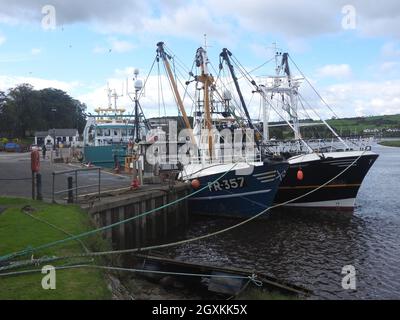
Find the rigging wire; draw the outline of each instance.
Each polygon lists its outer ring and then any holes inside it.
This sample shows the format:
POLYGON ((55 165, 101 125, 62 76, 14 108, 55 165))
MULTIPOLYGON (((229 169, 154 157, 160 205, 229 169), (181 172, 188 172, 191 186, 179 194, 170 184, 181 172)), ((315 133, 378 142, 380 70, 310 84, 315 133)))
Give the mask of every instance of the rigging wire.
POLYGON ((329 110, 333 113, 336 118, 340 118, 339 117, 336 113, 328 104, 319 93, 308 79, 300 69, 291 57, 292 56, 288 55, 290 60, 295 66, 302 76, 310 86, 317 95, 329 110))

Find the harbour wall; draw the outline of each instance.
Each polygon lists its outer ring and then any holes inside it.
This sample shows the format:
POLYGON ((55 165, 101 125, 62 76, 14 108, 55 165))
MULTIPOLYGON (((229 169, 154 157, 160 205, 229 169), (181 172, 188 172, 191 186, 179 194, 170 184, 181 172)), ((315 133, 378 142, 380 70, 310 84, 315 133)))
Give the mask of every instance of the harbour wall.
POLYGON ((174 237, 183 232, 188 225, 188 215, 187 200, 180 201, 173 205, 168 204, 184 197, 190 193, 190 185, 181 183, 170 186, 166 186, 156 185, 143 187, 137 191, 133 191, 128 194, 104 198, 99 202, 94 203, 90 206, 85 208, 91 216, 97 227, 105 227, 136 216, 142 216, 104 231, 104 236, 112 243, 113 249, 119 250, 139 248, 161 244, 167 239, 174 237), (164 207, 162 209, 143 216, 143 214, 156 208, 164 207))

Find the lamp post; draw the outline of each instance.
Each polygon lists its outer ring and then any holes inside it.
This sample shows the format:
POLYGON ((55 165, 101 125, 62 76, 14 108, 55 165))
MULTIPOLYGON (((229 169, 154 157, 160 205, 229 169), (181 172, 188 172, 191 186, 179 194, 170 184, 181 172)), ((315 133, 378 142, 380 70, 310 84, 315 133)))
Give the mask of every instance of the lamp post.
POLYGON ((56 129, 54 128, 55 122, 55 114, 57 111, 57 109, 56 108, 52 108, 51 111, 53 115, 53 149, 55 152, 56 148, 56 129))
POLYGON ((134 77, 135 83, 134 82, 135 90, 135 136, 136 138, 134 142, 139 143, 141 139, 140 134, 140 129, 139 100, 138 94, 142 90, 143 86, 143 81, 138 79, 139 71, 138 69, 135 69, 135 79, 134 77))

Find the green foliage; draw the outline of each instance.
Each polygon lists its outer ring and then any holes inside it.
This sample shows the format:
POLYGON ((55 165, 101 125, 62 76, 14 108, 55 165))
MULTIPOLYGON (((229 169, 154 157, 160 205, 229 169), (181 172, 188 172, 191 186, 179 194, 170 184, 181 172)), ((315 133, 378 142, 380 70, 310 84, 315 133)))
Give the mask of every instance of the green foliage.
MULTIPOLYGON (((7 208, 0 216, 0 256, 13 252, 66 238, 66 234, 34 219, 20 210, 28 205, 35 209, 32 215, 61 228, 71 234, 78 234, 92 229, 88 216, 80 208, 73 206, 51 205, 30 200, 20 199, 0 198, 0 206, 7 208)), ((95 269, 72 269, 68 270, 56 271, 57 290, 43 290, 41 285, 42 273, 38 273, 0 278, 0 299, 32 299, 36 300, 59 299, 67 300, 110 299, 110 293, 107 288, 103 272, 95 269)), ((46 256, 60 256, 78 254, 83 252, 82 245, 76 241, 70 241, 58 246, 34 253, 35 258, 46 256)), ((109 248, 99 234, 83 240, 85 244, 90 250, 94 250, 93 246, 105 248, 109 248)), ((66 265, 72 261, 61 261, 51 264, 55 266, 66 265)), ((40 269, 44 266, 32 266, 27 269, 40 269)), ((101 260, 96 263, 101 264, 101 260)))
POLYGON ((378 144, 389 147, 400 147, 400 141, 383 141, 378 144))
MULTIPOLYGON (((400 114, 396 115, 390 115, 367 117, 361 117, 341 119, 332 119, 327 121, 330 126, 341 136, 345 137, 358 136, 364 135, 364 130, 369 129, 373 130, 377 129, 380 131, 374 135, 381 135, 384 137, 396 137, 400 136, 400 132, 389 132, 388 129, 400 129, 400 114)), ((307 139, 328 139, 333 138, 332 132, 324 125, 309 126, 301 127, 302 136, 307 139)), ((280 127, 270 127, 270 136, 279 140, 282 139, 293 139, 294 137, 293 131, 287 126, 280 127)), ((310 119, 299 121, 302 123, 320 123, 320 121, 314 121, 310 119)), ((282 122, 277 123, 270 123, 273 124, 285 124, 282 122)))
POLYGON ((50 88, 39 90, 35 90, 30 84, 22 84, 9 90, 6 94, 0 91, 0 134, 11 137, 25 138, 27 134, 34 134, 35 131, 46 131, 52 128, 75 128, 78 126, 79 131, 82 132, 86 122, 84 114, 87 106, 69 96, 68 94, 58 89, 50 88))

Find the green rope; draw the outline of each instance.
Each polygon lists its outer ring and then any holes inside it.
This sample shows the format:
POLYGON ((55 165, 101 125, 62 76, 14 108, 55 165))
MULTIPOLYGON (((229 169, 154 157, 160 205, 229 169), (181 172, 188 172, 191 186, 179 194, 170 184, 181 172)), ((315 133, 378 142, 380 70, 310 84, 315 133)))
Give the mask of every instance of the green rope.
MULTIPOLYGON (((118 267, 105 266, 85 264, 78 265, 71 265, 56 267, 55 266, 53 270, 83 269, 81 268, 94 269, 99 269, 113 271, 117 271, 139 273, 147 273, 163 275, 185 276, 190 277, 206 277, 210 278, 231 279, 245 279, 259 287, 263 286, 263 282, 257 279, 257 275, 253 274, 250 276, 239 276, 224 274, 208 274, 192 273, 174 272, 153 270, 139 269, 134 269, 118 267)), ((35 269, 33 270, 26 270, 14 272, 4 273, 0 274, 0 277, 15 276, 23 275, 31 273, 41 272, 43 269, 35 269)))
MULTIPOLYGON (((33 253, 34 252, 52 247, 69 241, 75 240, 95 234, 115 227, 129 222, 134 220, 148 215, 166 208, 172 206, 197 194, 210 187, 207 185, 200 189, 183 197, 160 207, 156 208, 134 217, 120 221, 116 223, 93 230, 77 235, 69 237, 68 238, 49 243, 33 248, 26 249, 21 251, 8 254, 0 257, 0 262, 2 262, 18 257, 33 253)), ((236 163, 230 169, 215 180, 211 183, 214 184, 224 177, 236 167, 238 163, 236 163)))
POLYGON ((29 261, 15 265, 0 267, 0 272, 7 270, 29 265, 53 262, 58 261, 75 258, 91 257, 95 257, 109 255, 123 254, 140 252, 153 250, 166 248, 180 245, 202 240, 222 234, 244 225, 260 217, 273 209, 284 206, 306 197, 314 193, 333 182, 333 181, 337 179, 350 169, 367 151, 366 149, 357 159, 336 176, 325 183, 307 193, 283 203, 278 204, 268 208, 256 215, 239 223, 221 230, 211 233, 193 238, 170 243, 142 248, 129 249, 116 251, 96 252, 85 254, 74 255, 44 259, 40 259, 29 261))

